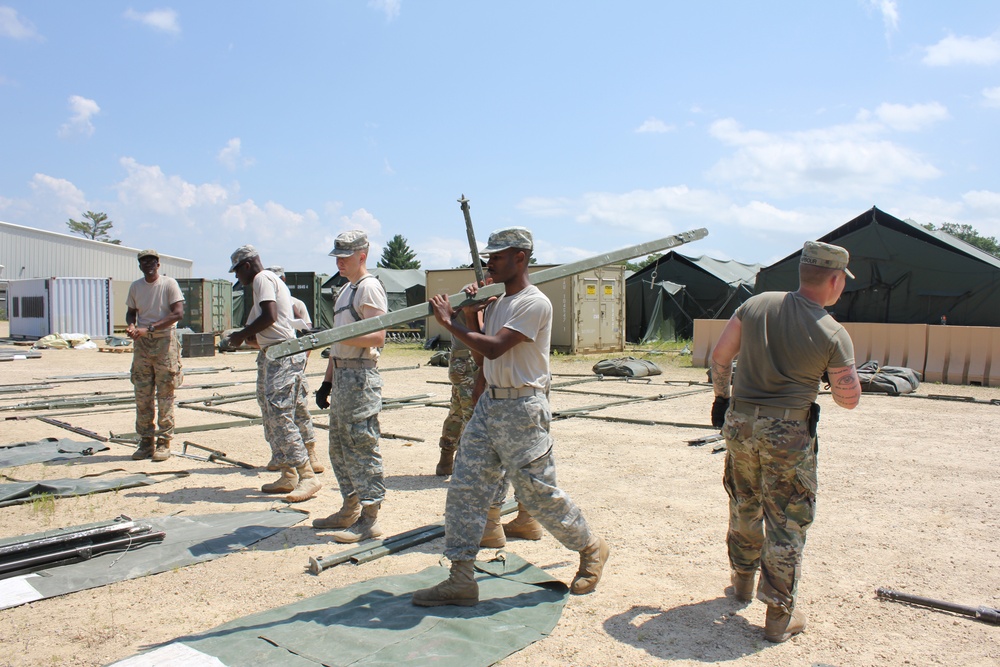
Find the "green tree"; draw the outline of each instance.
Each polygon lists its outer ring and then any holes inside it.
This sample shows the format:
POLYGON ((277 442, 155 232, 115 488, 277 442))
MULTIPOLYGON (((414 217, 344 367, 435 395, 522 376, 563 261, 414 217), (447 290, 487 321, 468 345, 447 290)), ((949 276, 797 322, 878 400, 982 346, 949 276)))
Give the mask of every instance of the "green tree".
POLYGON ((102 212, 96 212, 88 211, 83 215, 84 221, 78 221, 71 218, 67 221, 67 225, 73 233, 79 234, 89 239, 95 240, 117 245, 121 245, 121 239, 110 239, 109 232, 113 226, 113 222, 109 220, 107 215, 102 212))
POLYGON ((647 256, 646 260, 641 260, 637 262, 626 261, 624 265, 626 270, 637 272, 643 269, 657 260, 662 257, 662 253, 655 253, 647 256))
POLYGON ((415 259, 416 253, 409 247, 405 238, 401 235, 397 233, 388 243, 384 249, 377 266, 381 268, 398 269, 419 269, 421 265, 419 261, 415 259))
POLYGON ((992 255, 1000 257, 1000 242, 994 237, 987 237, 982 235, 969 224, 943 223, 939 227, 935 227, 933 223, 927 223, 924 227, 929 230, 933 231, 937 230, 945 232, 992 255))

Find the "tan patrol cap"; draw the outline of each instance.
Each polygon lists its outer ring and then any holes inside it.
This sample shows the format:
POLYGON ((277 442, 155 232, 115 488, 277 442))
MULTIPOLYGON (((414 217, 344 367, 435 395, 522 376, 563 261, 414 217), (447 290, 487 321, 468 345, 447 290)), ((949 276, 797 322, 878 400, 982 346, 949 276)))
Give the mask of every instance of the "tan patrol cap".
POLYGON ((523 227, 509 227, 492 232, 489 237, 487 247, 480 252, 485 255, 513 248, 527 250, 533 250, 533 240, 531 232, 527 229, 523 227))
POLYGON ((847 268, 849 261, 849 252, 843 247, 816 241, 807 241, 803 247, 800 263, 826 268, 844 271, 847 276, 854 279, 854 275, 847 268))

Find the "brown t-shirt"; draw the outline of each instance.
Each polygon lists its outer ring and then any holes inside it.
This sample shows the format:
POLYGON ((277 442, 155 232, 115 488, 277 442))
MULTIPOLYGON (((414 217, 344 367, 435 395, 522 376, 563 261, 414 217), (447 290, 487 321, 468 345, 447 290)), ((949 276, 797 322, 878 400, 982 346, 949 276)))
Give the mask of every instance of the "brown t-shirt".
POLYGON ((830 367, 846 367, 855 364, 853 343, 845 329, 821 306, 794 292, 766 292, 751 298, 739 307, 734 315, 741 320, 741 343, 733 391, 734 398, 760 405, 795 409, 806 408, 816 399, 821 374, 830 367))

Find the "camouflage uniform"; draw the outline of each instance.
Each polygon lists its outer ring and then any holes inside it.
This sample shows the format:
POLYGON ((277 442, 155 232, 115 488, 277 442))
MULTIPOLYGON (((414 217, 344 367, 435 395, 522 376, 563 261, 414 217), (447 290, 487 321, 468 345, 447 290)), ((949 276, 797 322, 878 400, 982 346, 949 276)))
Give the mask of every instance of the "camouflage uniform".
POLYGON ((271 448, 273 458, 279 466, 298 468, 309 460, 303 443, 298 405, 305 397, 304 376, 307 357, 304 352, 280 359, 268 359, 263 349, 257 356, 257 372, 256 395, 262 414, 265 438, 271 448))
POLYGON ((817 486, 817 462, 816 439, 810 435, 807 420, 790 420, 768 417, 755 417, 732 410, 727 413, 723 432, 727 445, 724 478, 724 486, 730 498, 730 516, 727 543, 731 567, 735 572, 748 573, 760 568, 761 576, 757 597, 769 604, 790 611, 794 606, 807 530, 814 518, 817 486))
POLYGON ((461 352, 453 350, 449 359, 449 379, 452 385, 449 413, 443 424, 440 445, 441 449, 447 451, 455 451, 465 426, 471 417, 474 409, 473 394, 478 367, 468 351, 461 352))
MULTIPOLYGON (((305 374, 305 364, 303 364, 303 370, 299 384, 299 390, 296 397, 294 419, 303 443, 315 443, 316 440, 314 428, 309 411, 310 400, 309 389, 305 374)), ((308 359, 308 351, 306 354, 306 362, 308 359)))
POLYGON ((385 495, 383 464, 379 447, 380 429, 378 416, 382 406, 381 393, 383 382, 377 368, 347 368, 334 366, 332 384, 335 392, 330 401, 329 453, 341 493, 344 498, 356 493, 363 505, 377 505, 383 502, 385 495))
POLYGON ((476 556, 486 523, 487 508, 496 501, 502 500, 506 492, 505 470, 518 498, 547 530, 568 549, 580 551, 590 543, 592 534, 580 510, 556 484, 555 466, 549 429, 551 416, 548 400, 543 393, 521 398, 493 399, 487 390, 479 400, 462 436, 454 471, 447 494, 445 556, 452 561, 474 560, 476 556))
POLYGON ((131 380, 134 386, 136 405, 136 432, 143 441, 152 442, 155 438, 157 442, 169 445, 175 427, 173 410, 175 387, 182 383, 183 376, 179 344, 172 329, 165 332, 142 336, 134 341, 134 350, 131 371, 131 380))

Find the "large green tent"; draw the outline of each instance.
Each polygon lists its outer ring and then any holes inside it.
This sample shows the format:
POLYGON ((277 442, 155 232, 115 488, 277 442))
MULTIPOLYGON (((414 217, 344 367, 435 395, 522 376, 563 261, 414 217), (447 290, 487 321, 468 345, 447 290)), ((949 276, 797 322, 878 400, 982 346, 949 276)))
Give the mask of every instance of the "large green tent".
MULTIPOLYGON (((846 247, 850 254, 850 269, 856 278, 848 281, 843 297, 830 310, 839 322, 918 323, 939 324, 943 315, 949 324, 973 326, 1000 326, 1000 260, 944 232, 930 231, 911 221, 899 219, 874 207, 817 240, 846 247)), ((799 251, 760 271, 756 283, 756 292, 796 290, 798 282, 799 251)))
POLYGON ((714 259, 706 256, 690 257, 671 251, 626 279, 626 340, 634 343, 658 340, 690 339, 693 335, 693 320, 699 318, 728 318, 740 304, 753 294, 755 276, 761 265, 714 259))

